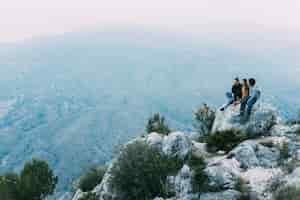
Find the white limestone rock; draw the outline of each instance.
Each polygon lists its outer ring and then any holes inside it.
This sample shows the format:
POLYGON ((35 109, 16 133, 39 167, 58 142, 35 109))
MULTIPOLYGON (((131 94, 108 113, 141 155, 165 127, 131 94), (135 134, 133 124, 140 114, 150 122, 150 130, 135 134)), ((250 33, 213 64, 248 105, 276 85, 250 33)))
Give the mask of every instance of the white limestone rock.
POLYGON ((190 139, 189 139, 187 135, 181 132, 174 132, 172 133, 171 133, 163 139, 163 151, 167 156, 172 157, 177 157, 183 160, 191 153, 192 149, 192 143, 190 139))

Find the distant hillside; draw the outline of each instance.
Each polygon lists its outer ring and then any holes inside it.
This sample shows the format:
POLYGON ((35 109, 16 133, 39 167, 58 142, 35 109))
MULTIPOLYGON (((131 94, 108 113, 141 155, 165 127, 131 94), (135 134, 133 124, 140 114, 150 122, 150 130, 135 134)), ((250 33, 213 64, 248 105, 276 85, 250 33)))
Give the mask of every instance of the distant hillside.
POLYGON ((47 160, 60 178, 60 190, 68 185, 90 165, 103 163, 111 159, 114 146, 125 142, 143 132, 146 120, 154 112, 162 112, 173 129, 186 130, 192 129, 192 110, 203 102, 209 102, 216 106, 224 102, 224 92, 230 88, 231 79, 238 75, 242 77, 255 76, 263 90, 263 101, 273 101, 288 118, 296 111, 294 105, 300 98, 299 94, 291 91, 299 89, 299 82, 292 73, 299 65, 299 60, 292 60, 287 55, 295 49, 277 49, 265 52, 239 47, 233 47, 220 43, 203 40, 191 39, 150 32, 114 31, 112 32, 80 33, 72 33, 57 37, 26 42, 16 45, 0 46, 0 101, 14 100, 16 101, 0 120, 0 172, 12 169, 19 170, 25 161, 33 157, 40 157, 47 160))

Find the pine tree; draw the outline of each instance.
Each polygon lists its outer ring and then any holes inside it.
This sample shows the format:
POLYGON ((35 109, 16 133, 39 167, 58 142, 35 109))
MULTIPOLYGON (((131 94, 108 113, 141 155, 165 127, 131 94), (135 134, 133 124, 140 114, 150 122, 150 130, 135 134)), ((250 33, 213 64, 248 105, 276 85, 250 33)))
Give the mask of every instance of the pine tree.
POLYGON ((147 133, 151 133, 154 132, 159 133, 164 135, 168 135, 171 131, 168 126, 165 122, 165 118, 158 113, 155 113, 148 121, 146 128, 147 133))
POLYGON ((52 171, 49 167, 47 162, 41 160, 35 159, 31 161, 26 163, 20 175, 20 179, 21 197, 22 200, 29 200, 27 199, 36 200, 41 200, 50 195, 54 193, 55 187, 58 181, 58 177, 54 176, 52 171))

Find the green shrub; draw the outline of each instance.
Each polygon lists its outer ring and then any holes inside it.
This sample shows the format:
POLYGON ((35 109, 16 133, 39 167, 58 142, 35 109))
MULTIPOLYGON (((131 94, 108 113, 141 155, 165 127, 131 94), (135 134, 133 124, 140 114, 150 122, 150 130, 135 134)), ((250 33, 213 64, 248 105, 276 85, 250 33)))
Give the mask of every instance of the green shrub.
POLYGON ((283 187, 276 191, 274 195, 274 200, 300 200, 300 188, 295 186, 287 186, 283 187))
POLYGON ((193 175, 192 180, 193 192, 195 193, 204 192, 208 191, 208 177, 204 171, 206 165, 203 158, 199 158, 193 155, 189 158, 189 159, 187 163, 190 168, 192 169, 194 174, 193 175))
POLYGON ((140 141, 136 141, 132 143, 125 146, 118 159, 118 163, 112 168, 112 180, 111 178, 112 183, 116 188, 119 192, 122 200, 145 200, 152 199, 158 196, 163 197, 167 197, 170 195, 167 189, 166 185, 167 177, 170 172, 174 171, 174 168, 180 168, 180 162, 176 161, 177 162, 171 161, 165 156, 161 155, 159 151, 149 146, 144 142, 140 141))
POLYGON ((199 108, 195 113, 194 111, 194 117, 196 122, 194 125, 194 126, 199 134, 199 141, 202 142, 204 141, 211 131, 212 129, 215 118, 215 111, 214 111, 211 109, 205 104, 203 106, 199 108))
POLYGON ((1 200, 16 200, 20 199, 19 196, 19 192, 20 180, 18 175, 14 173, 8 173, 3 176, 0 176, 0 192, 1 200))
POLYGON ((101 167, 95 168, 97 167, 93 167, 89 169, 87 173, 82 176, 79 180, 79 182, 78 186, 83 192, 87 192, 92 190, 99 184, 100 184, 106 171, 106 169, 105 167, 101 167))
POLYGON ((158 114, 154 114, 154 116, 149 119, 147 124, 146 127, 146 132, 149 133, 155 132, 158 133, 165 135, 168 135, 171 131, 168 126, 165 122, 165 118, 159 114, 157 113, 158 114))
POLYGON ((244 132, 233 130, 227 130, 225 131, 217 132, 208 136, 206 139, 207 147, 209 151, 214 152, 221 150, 227 152, 227 153, 230 151, 243 141, 249 138, 247 136, 244 132))
POLYGON ((48 196, 53 194, 56 185, 58 180, 58 178, 54 176, 52 171, 48 166, 47 162, 37 159, 33 159, 32 161, 25 163, 25 165, 19 176, 13 173, 9 173, 1 177, 0 178, 0 192, 1 200, 41 200, 48 196))
POLYGON ((53 173, 46 162, 42 160, 37 159, 33 159, 32 161, 25 163, 25 165, 20 175, 20 183, 21 193, 22 199, 43 200, 47 195, 52 195, 55 189, 55 187, 58 181, 58 179, 53 173))
POLYGON ((78 199, 80 200, 98 200, 99 199, 95 193, 89 192, 85 194, 80 198, 78 199))

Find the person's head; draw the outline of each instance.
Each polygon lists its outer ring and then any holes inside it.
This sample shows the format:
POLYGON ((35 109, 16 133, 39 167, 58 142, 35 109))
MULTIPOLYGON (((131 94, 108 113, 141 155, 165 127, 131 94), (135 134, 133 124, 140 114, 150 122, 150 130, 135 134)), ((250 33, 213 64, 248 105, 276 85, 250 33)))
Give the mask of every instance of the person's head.
POLYGON ((250 86, 254 86, 256 84, 256 80, 254 78, 250 78, 249 80, 249 84, 250 86))
POLYGON ((248 80, 247 79, 243 79, 243 84, 247 86, 248 84, 248 80))
POLYGON ((238 84, 239 82, 239 78, 237 78, 239 77, 235 78, 233 84, 238 84))

